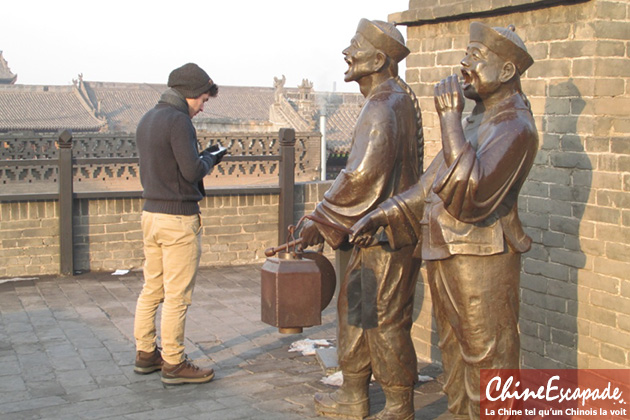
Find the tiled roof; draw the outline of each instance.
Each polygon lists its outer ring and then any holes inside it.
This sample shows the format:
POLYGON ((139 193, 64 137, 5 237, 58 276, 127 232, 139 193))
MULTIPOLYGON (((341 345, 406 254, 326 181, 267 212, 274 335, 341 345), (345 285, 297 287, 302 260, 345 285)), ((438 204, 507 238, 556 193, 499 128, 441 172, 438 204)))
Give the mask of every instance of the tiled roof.
MULTIPOLYGON (((0 132, 24 130, 46 132, 69 128, 75 131, 87 131, 134 132, 141 117, 158 102, 161 95, 168 87, 163 84, 124 83, 83 81, 81 77, 72 86, 0 85, 0 132)), ((292 88, 284 88, 285 97, 290 105, 287 110, 291 115, 285 116, 285 124, 292 126, 291 121, 301 123, 293 128, 301 130, 313 123, 315 130, 319 130, 319 114, 325 109, 327 116, 327 135, 328 149, 335 153, 346 154, 349 149, 354 125, 364 100, 361 94, 313 92, 312 108, 300 111, 297 104, 299 90, 292 88)), ((207 103, 203 112, 196 117, 196 121, 212 125, 252 123, 263 125, 271 124, 270 112, 275 102, 275 88, 220 86, 218 96, 207 103)))
POLYGON ((26 130, 42 132, 52 132, 61 129, 71 129, 77 131, 93 132, 101 130, 107 123, 103 120, 99 120, 81 101, 77 95, 76 89, 72 86, 56 86, 52 87, 19 85, 0 85, 0 131, 19 131, 26 130))
POLYGON ((134 132, 141 117, 158 102, 162 92, 166 89, 166 85, 159 85, 132 83, 115 83, 93 82, 83 82, 91 103, 108 122, 110 131, 121 132, 134 132))
MULTIPOLYGON (((110 131, 126 131, 133 132, 142 116, 157 103, 162 93, 167 89, 167 85, 157 84, 89 82, 85 83, 91 102, 97 106, 100 102, 99 111, 106 117, 110 124, 110 131)), ((209 121, 269 121, 269 109, 274 100, 273 88, 220 86, 218 96, 210 100, 206 105, 203 113, 199 114, 195 119, 205 119, 209 121)))
POLYGON ((207 104, 201 117, 221 120, 258 121, 269 121, 269 116, 270 108, 274 101, 274 92, 273 88, 256 87, 246 87, 220 86, 218 96, 210 100, 207 104))
POLYGON ((328 117, 326 125, 327 127, 326 139, 327 143, 327 148, 331 153, 338 154, 347 154, 351 146, 352 135, 355 124, 361 109, 360 104, 343 104, 338 108, 328 117))

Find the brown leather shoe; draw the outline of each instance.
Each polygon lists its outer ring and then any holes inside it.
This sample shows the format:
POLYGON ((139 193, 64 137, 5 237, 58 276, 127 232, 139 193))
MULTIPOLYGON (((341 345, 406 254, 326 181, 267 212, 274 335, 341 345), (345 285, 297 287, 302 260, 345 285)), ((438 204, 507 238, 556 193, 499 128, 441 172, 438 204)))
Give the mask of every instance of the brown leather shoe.
POLYGON ((136 355, 134 372, 138 374, 148 374, 160 370, 163 362, 160 351, 157 347, 153 352, 136 351, 136 355))
POLYGON ((187 359, 176 365, 172 365, 166 362, 163 362, 162 369, 162 375, 161 379, 164 384, 173 385, 192 383, 205 383, 211 381, 214 376, 214 370, 210 368, 205 369, 197 366, 187 359))

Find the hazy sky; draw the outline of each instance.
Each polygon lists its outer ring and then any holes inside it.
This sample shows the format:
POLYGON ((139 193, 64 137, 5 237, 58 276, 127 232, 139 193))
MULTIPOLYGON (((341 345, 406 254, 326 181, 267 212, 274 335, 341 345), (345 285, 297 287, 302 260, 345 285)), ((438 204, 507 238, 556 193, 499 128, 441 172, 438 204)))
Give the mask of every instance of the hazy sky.
MULTIPOLYGON (((17 84, 69 85, 81 72, 86 81, 165 83, 171 70, 187 62, 195 62, 205 69, 218 85, 272 87, 274 77, 286 76, 286 87, 295 87, 305 78, 311 80, 318 91, 331 91, 335 82, 337 91, 358 91, 356 83, 347 84, 342 79, 347 67, 340 52, 349 44, 360 18, 387 21, 388 14, 407 10, 410 0, 186 0, 107 0, 101 1, 69 0, 14 0, 3 3, 0 30, 0 48, 12 72, 18 74, 17 84)), ((406 26, 400 29, 406 40, 406 26)))

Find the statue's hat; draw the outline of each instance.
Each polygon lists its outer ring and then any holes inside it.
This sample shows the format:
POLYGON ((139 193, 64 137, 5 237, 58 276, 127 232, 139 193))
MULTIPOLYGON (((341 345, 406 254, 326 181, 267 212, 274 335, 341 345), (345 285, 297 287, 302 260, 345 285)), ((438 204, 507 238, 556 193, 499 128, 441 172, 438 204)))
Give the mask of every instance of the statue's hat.
POLYGON ((521 75, 534 63, 533 59, 527 51, 524 43, 521 39, 515 32, 515 28, 512 24, 506 28, 496 27, 492 28, 480 22, 472 22, 470 25, 470 42, 479 42, 504 59, 513 62, 517 69, 521 75))
POLYGON ((357 32, 364 36, 374 47, 382 51, 397 62, 401 61, 410 53, 409 49, 405 46, 403 36, 393 24, 386 22, 377 20, 371 21, 367 19, 361 19, 357 28, 357 32))

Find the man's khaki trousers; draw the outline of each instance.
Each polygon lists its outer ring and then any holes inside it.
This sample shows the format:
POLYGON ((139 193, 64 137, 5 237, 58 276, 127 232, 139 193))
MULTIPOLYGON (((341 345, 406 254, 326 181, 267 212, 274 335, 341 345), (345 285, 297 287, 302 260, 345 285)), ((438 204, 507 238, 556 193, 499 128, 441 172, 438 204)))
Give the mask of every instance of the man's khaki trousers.
POLYGON ((136 341, 136 349, 140 351, 151 352, 156 348, 156 315, 159 304, 163 302, 161 316, 161 333, 162 357, 168 364, 180 364, 184 359, 184 336, 186 312, 191 302, 201 251, 201 222, 200 215, 182 216, 143 211, 141 221, 143 234, 145 261, 143 269, 144 275, 144 285, 137 302, 134 325, 134 334, 136 341))

